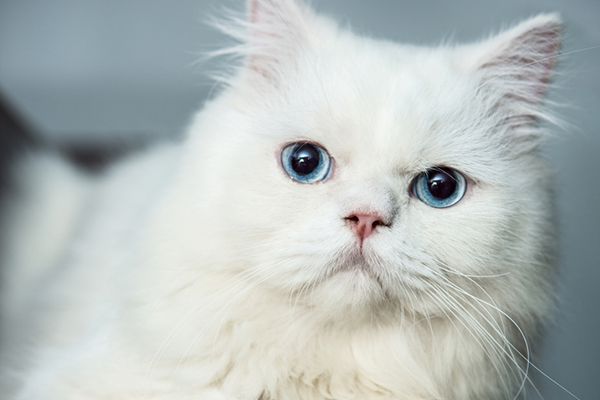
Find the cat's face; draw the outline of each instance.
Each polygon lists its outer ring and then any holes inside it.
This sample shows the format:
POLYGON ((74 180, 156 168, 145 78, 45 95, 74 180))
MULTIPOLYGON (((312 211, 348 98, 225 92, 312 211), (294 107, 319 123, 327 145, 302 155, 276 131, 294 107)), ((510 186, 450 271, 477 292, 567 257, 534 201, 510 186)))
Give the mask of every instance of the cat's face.
POLYGON ((546 176, 535 149, 538 136, 537 119, 544 117, 538 106, 546 86, 550 63, 532 67, 522 52, 539 42, 532 57, 557 51, 558 23, 554 16, 537 17, 486 43, 456 48, 424 49, 372 41, 341 31, 290 0, 277 5, 259 0, 253 15, 255 27, 268 26, 270 15, 286 16, 286 30, 298 30, 290 40, 288 32, 261 37, 264 52, 250 58, 227 92, 209 108, 211 122, 201 122, 202 128, 221 131, 206 141, 213 155, 209 169, 219 176, 220 188, 213 187, 214 212, 222 221, 223 232, 219 232, 236 267, 252 281, 280 292, 295 302, 318 304, 336 313, 343 308, 398 302, 417 312, 443 312, 452 295, 461 297, 461 285, 486 285, 486 280, 502 279, 524 288, 543 279, 549 203, 546 176), (496 77, 511 73, 505 82, 496 77))

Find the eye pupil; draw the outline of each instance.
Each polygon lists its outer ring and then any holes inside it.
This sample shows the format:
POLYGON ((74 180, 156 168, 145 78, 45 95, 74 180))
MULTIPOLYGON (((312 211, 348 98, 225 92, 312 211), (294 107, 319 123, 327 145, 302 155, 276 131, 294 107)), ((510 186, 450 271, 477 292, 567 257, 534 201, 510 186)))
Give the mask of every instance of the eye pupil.
POLYGON ((452 174, 447 171, 441 170, 436 170, 428 174, 428 187, 429 191, 434 198, 442 200, 446 199, 450 197, 456 192, 457 186, 457 180, 452 174))
POLYGON ((310 144, 304 144, 297 147, 292 154, 290 159, 292 168, 298 175, 305 176, 310 174, 319 166, 320 162, 320 152, 316 149, 314 145, 310 144))

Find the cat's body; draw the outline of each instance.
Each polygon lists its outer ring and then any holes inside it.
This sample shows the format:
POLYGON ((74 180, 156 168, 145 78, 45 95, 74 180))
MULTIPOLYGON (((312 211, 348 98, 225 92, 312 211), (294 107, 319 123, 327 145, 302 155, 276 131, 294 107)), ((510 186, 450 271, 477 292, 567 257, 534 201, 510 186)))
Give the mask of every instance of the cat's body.
POLYGON ((2 261, 7 264, 3 305, 2 389, 18 400, 123 399, 237 399, 241 400, 380 399, 512 399, 520 389, 529 349, 522 337, 533 339, 551 307, 552 257, 552 213, 549 175, 536 147, 542 133, 537 123, 546 117, 540 104, 558 48, 559 20, 553 15, 536 17, 489 41, 459 48, 421 49, 356 37, 290 0, 278 2, 252 0, 244 66, 226 89, 199 113, 183 142, 151 150, 96 177, 83 176, 53 157, 29 157, 18 166, 16 176, 23 184, 19 200, 7 206, 10 228, 2 261), (457 205, 441 209, 430 208, 411 195, 411 180, 421 171, 436 166, 454 167, 468 175, 469 189, 457 205), (310 140, 325 146, 335 161, 330 178, 307 186, 287 177, 280 164, 281 147, 296 140, 310 140), (382 222, 373 235, 357 243, 346 216, 376 211, 382 222))

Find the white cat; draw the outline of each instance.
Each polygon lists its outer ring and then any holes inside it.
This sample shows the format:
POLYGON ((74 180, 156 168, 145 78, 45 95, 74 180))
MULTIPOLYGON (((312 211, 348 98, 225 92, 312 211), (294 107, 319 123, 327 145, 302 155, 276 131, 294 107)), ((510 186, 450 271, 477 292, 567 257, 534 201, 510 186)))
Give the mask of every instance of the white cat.
POLYGON ((428 48, 403 45, 356 36, 294 0, 251 0, 248 19, 221 27, 243 43, 222 52, 245 57, 221 93, 204 107, 181 142, 152 149, 97 176, 86 176, 53 156, 32 155, 19 164, 14 177, 23 185, 4 213, 10 223, 2 255, 5 272, 2 305, 2 398, 23 400, 120 399, 237 399, 241 400, 382 399, 513 399, 524 390, 531 343, 552 308, 553 256, 551 179, 538 147, 547 134, 539 125, 553 119, 542 104, 560 46, 561 19, 555 14, 539 15, 484 41, 468 45, 428 48))

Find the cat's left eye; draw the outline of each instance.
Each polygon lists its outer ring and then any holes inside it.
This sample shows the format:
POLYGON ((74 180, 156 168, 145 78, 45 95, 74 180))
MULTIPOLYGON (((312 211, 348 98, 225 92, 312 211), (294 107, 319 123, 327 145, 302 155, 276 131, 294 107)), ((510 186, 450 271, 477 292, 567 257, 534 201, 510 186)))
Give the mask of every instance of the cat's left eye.
POLYGON ((331 175, 333 167, 333 162, 327 151, 321 146, 315 143, 307 142, 295 142, 287 145, 282 149, 281 156, 281 163, 285 172, 296 182, 310 184, 327 180, 331 175))
POLYGON ((447 208, 459 202, 463 197, 467 189, 467 180, 463 174, 454 169, 446 167, 436 167, 428 170, 418 175, 411 184, 413 194, 421 201, 429 206, 436 208, 447 208))

